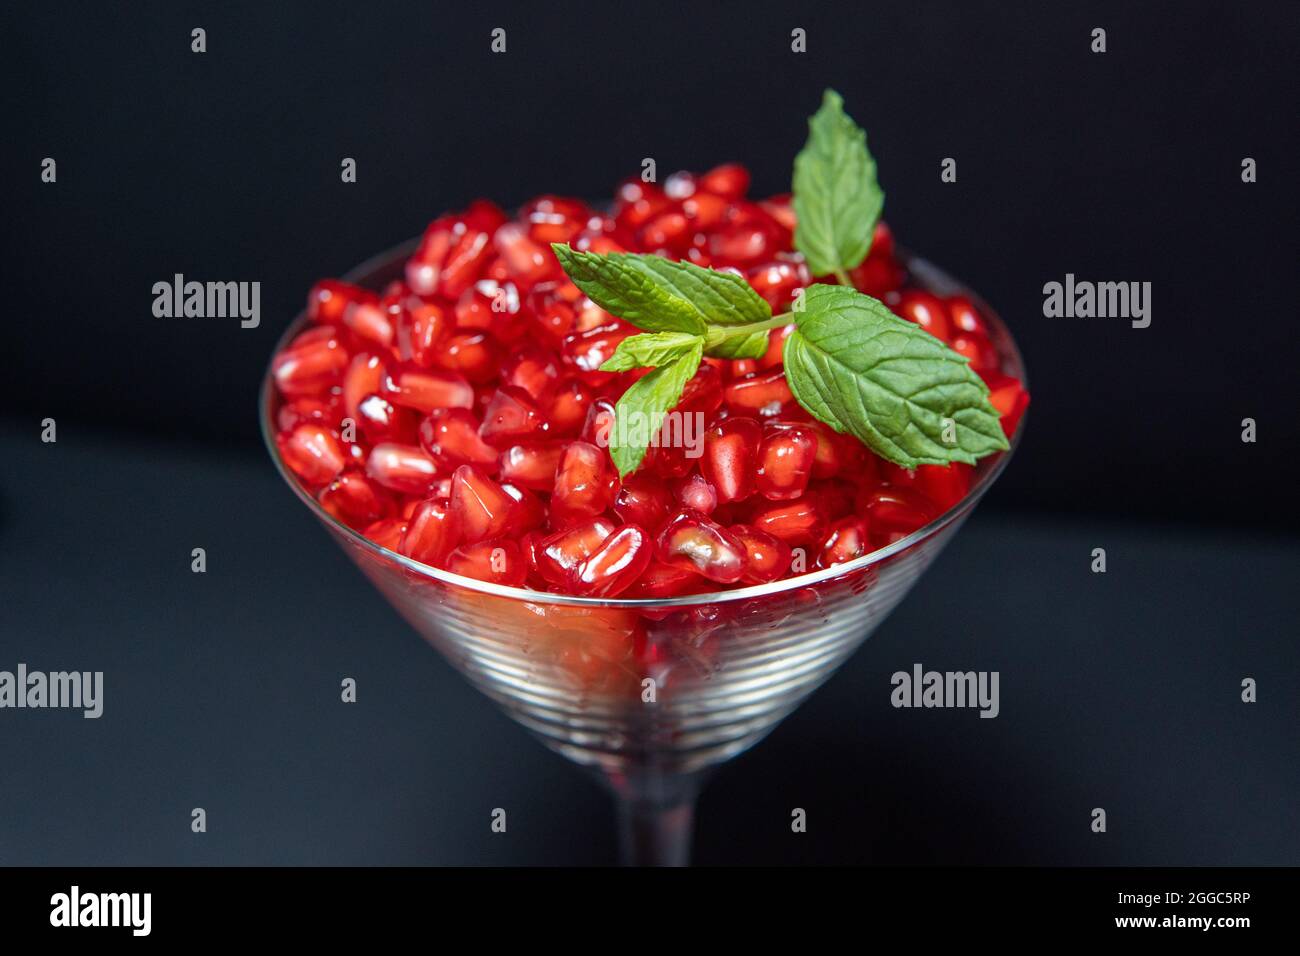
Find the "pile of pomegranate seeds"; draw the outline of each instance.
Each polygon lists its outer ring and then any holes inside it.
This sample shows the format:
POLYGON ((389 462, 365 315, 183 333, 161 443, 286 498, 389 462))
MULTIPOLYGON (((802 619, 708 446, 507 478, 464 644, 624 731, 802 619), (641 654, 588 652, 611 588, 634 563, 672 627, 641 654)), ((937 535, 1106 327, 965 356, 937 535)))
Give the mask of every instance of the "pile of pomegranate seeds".
MULTIPOLYGON (((682 447, 651 447, 640 470, 620 480, 605 444, 617 399, 647 368, 618 374, 598 370, 623 339, 640 331, 593 304, 563 273, 548 244, 565 242, 580 251, 649 253, 740 273, 777 313, 788 310, 797 291, 812 282, 801 255, 791 250, 795 220, 788 196, 748 200, 749 171, 732 163, 698 176, 682 171, 659 185, 631 179, 619 185, 610 216, 578 200, 544 195, 525 205, 514 220, 485 199, 432 222, 405 267, 405 277, 378 294, 338 280, 319 281, 308 296, 310 327, 274 358, 273 377, 282 400, 274 415, 281 458, 328 513, 380 545, 425 564, 498 584, 576 595, 654 599, 761 584, 846 562, 907 536, 962 499, 973 470, 962 464, 901 469, 812 418, 793 398, 782 371, 783 329, 773 333, 764 358, 740 360, 706 359, 683 393, 677 411, 702 413, 706 426, 699 458, 682 447)), ((1005 375, 978 308, 964 296, 941 298, 909 285, 887 226, 879 225, 868 257, 849 275, 856 287, 951 345, 984 379, 1009 435, 1029 400, 1019 382, 1005 375)))

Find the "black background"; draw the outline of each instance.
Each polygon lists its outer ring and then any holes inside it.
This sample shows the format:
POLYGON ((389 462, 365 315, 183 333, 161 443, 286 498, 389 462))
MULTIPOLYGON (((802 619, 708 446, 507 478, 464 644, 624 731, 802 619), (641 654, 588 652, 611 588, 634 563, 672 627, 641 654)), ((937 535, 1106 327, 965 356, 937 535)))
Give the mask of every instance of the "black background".
POLYGON ((0 755, 37 766, 0 792, 0 859, 16 862, 585 862, 609 858, 608 813, 599 793, 523 737, 407 633, 280 486, 258 444, 254 396, 272 346, 317 276, 338 274, 480 194, 511 207, 542 191, 598 197, 653 156, 661 173, 737 159, 753 168, 756 194, 788 191, 790 166, 824 86, 835 86, 868 134, 898 239, 967 281, 1002 313, 1025 352, 1034 399, 1025 445, 972 525, 873 643, 767 743, 723 772, 701 807, 703 861, 1295 863, 1295 541, 1296 353, 1296 4, 898 4, 255 4, 8 5, 2 13, 4 97, 4 461, 0 494, 1 667, 118 667, 108 718, 0 713, 0 755), (999 721, 901 713, 886 706, 888 673, 916 662, 997 669, 1023 696, 999 721), (153 318, 151 285, 179 271, 189 278, 262 282, 262 324, 153 318), (1042 284, 1065 276, 1153 283, 1153 323, 1042 317, 1042 284), (1086 812, 1106 798, 1128 808, 1128 836, 1101 847, 1086 830, 1086 812), (521 843, 492 843, 478 816, 513 799, 522 809, 521 843), (188 808, 225 797, 223 838, 196 845, 188 831, 188 808), (837 825, 790 844, 787 807, 809 803, 837 825), (1122 557, 1105 580, 1080 571, 1099 541, 1122 557), (370 708, 337 705, 337 675, 356 674, 370 708), (1235 700, 1240 677, 1272 682, 1253 712, 1235 700), (195 542, 214 555, 207 580, 187 573, 195 542), (58 446, 38 443, 43 417, 59 420, 58 446), (940 183, 940 160, 958 158, 958 184, 940 183), (1241 418, 1258 419, 1258 444, 1240 442, 1241 418), (488 51, 495 26, 508 29, 508 54, 488 51), (793 27, 808 30, 808 54, 789 52, 793 27), (1108 30, 1108 53, 1088 51, 1094 26, 1108 30), (358 183, 340 183, 341 158, 357 159, 358 183), (39 181, 44 156, 58 160, 58 184, 39 181), (207 29, 208 53, 189 52, 194 26, 207 29), (1244 156, 1258 160, 1258 183, 1240 181, 1244 156))

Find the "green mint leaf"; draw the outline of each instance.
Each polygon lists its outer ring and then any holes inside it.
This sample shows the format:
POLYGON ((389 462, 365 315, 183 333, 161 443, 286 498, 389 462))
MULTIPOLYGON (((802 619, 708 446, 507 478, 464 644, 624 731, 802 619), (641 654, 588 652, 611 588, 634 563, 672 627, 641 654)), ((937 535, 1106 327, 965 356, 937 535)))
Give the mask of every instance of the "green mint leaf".
POLYGON ((705 354, 715 358, 733 359, 760 358, 765 355, 768 347, 768 329, 746 333, 740 332, 727 333, 726 329, 715 329, 706 341, 705 354))
POLYGON ((978 458, 1009 447, 996 410, 988 401, 988 389, 964 358, 918 326, 894 315, 883 303, 847 287, 816 284, 806 289, 803 311, 796 313, 797 326, 784 346, 785 375, 795 397, 810 413, 836 430, 852 434, 882 457, 910 469, 922 464, 974 463, 978 458))
POLYGON ((704 335, 710 326, 729 326, 763 322, 771 318, 770 306, 737 274, 706 269, 687 262, 674 262, 659 256, 624 253, 597 254, 576 251, 567 245, 555 244, 551 246, 565 272, 586 295, 605 310, 648 332, 673 331, 704 335))
POLYGON ((795 159, 793 178, 793 205, 797 222, 794 238, 795 247, 804 254, 813 276, 823 276, 847 271, 859 265, 870 249, 874 227, 882 210, 884 195, 877 182, 875 161, 867 149, 865 132, 842 110, 842 98, 834 90, 826 90, 820 110, 809 120, 809 140, 795 159))
POLYGON ((688 381, 694 376, 703 357, 702 340, 697 339, 696 344, 687 351, 636 381, 615 404, 615 424, 609 435, 609 450, 621 478, 634 471, 641 465, 651 440, 659 433, 664 414, 676 406, 688 381))
POLYGON ((699 335, 677 332, 661 332, 636 335, 623 340, 617 347, 613 355, 600 366, 600 371, 620 372, 642 367, 657 368, 690 353, 692 349, 702 348, 704 340, 699 335))

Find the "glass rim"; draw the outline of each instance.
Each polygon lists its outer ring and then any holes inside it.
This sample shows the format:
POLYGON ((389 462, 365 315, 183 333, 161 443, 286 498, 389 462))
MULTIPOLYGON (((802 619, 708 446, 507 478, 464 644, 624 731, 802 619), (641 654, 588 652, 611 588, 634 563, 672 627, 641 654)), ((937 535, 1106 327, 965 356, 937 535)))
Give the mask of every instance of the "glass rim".
MULTIPOLYGON (((453 587, 528 603, 564 605, 578 607, 639 609, 695 606, 765 598, 855 574, 919 545, 971 511, 1004 470, 1017 449, 1024 430, 1027 411, 1021 417, 1005 451, 973 483, 961 499, 925 525, 900 540, 848 562, 758 585, 663 598, 616 598, 562 594, 498 584, 456 574, 417 561, 379 545, 329 514, 286 467, 275 440, 271 409, 275 393, 272 372, 275 357, 308 321, 305 308, 293 318, 274 346, 259 391, 259 421, 263 442, 280 476, 317 519, 334 532, 381 559, 392 562, 409 571, 453 587)), ((1015 340, 999 316, 977 294, 933 264, 900 248, 897 254, 911 272, 919 272, 942 281, 974 301, 993 333, 991 338, 1005 364, 1009 364, 1024 388, 1028 387, 1023 360, 1015 340)), ((409 256, 421 239, 416 237, 370 257, 343 275, 341 280, 364 286, 376 273, 409 256)))

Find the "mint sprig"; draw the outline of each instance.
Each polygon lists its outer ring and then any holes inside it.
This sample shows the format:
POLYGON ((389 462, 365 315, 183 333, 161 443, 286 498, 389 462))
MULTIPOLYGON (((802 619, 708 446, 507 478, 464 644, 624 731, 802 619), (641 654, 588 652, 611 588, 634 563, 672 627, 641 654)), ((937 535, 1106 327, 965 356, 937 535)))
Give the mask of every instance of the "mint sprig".
POLYGON ((793 244, 805 257, 813 276, 835 275, 843 285, 850 285, 846 273, 860 264, 870 250, 874 228, 883 208, 884 194, 877 182, 875 161, 867 149, 865 132, 844 113, 841 95, 832 90, 826 90, 819 110, 809 121, 809 139, 794 161, 792 205, 797 218, 793 244))
POLYGON ((769 306, 740 276, 645 254, 580 252, 556 243, 552 248, 569 278, 598 305, 648 333, 626 338, 600 369, 615 372, 647 367, 654 369, 631 386, 617 402, 609 449, 621 476, 638 469, 667 412, 673 409, 705 356, 752 359, 765 354, 770 330, 794 322, 784 347, 785 375, 793 396, 811 414, 839 432, 852 434, 881 457, 910 469, 923 464, 973 463, 980 457, 1009 447, 986 385, 966 359, 920 327, 893 314, 883 303, 852 288, 846 273, 866 257, 883 201, 863 132, 843 113, 840 95, 828 90, 818 113, 809 121, 810 137, 794 168, 795 243, 815 276, 835 275, 841 285, 811 285, 794 311, 774 316, 769 306))

